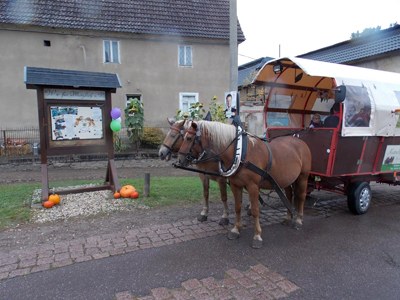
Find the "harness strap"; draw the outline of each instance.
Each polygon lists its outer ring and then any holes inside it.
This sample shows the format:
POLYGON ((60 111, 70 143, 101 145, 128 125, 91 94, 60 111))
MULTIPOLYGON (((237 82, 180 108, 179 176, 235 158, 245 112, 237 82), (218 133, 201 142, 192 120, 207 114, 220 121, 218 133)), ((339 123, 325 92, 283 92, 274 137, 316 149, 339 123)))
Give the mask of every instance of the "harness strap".
POLYGON ((252 163, 248 161, 246 164, 246 167, 257 174, 260 175, 262 179, 264 178, 270 182, 273 186, 273 187, 288 210, 290 211, 292 218, 294 218, 295 214, 297 214, 291 204, 290 204, 283 191, 272 176, 271 177, 270 173, 263 170, 252 163))

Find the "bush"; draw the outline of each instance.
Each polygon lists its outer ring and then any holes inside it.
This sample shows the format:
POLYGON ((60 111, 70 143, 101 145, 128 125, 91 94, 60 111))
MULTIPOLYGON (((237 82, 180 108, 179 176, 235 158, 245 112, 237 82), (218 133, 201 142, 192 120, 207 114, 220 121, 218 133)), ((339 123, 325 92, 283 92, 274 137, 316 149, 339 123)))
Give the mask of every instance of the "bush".
POLYGON ((150 146, 156 148, 164 141, 166 135, 164 133, 160 128, 150 127, 144 127, 142 142, 142 143, 150 146))

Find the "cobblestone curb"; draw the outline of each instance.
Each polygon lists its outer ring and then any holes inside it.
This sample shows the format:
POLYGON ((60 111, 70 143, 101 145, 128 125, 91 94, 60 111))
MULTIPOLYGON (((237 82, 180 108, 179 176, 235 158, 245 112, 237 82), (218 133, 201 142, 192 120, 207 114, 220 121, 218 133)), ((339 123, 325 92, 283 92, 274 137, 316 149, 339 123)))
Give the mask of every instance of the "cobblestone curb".
POLYGON ((175 289, 169 290, 165 287, 161 287, 150 290, 150 296, 133 296, 130 291, 116 293, 114 299, 119 300, 161 300, 170 299, 179 300, 200 299, 204 300, 225 299, 238 299, 242 300, 263 299, 278 299, 287 297, 289 294, 300 289, 300 288, 279 274, 260 264, 258 264, 250 267, 247 271, 243 272, 233 269, 227 271, 223 280, 217 280, 212 277, 199 280, 197 279, 191 279, 182 283, 180 289, 175 289))
MULTIPOLYGON (((218 224, 220 218, 211 218, 202 224, 196 220, 179 222, 171 224, 158 225, 144 228, 125 231, 62 242, 45 244, 39 247, 34 247, 23 250, 13 250, 8 253, 0 252, 0 280, 48 270, 86 261, 94 260, 141 250, 169 245, 212 236, 226 232, 234 225, 235 217, 231 216, 229 226, 223 227, 218 224)), ((348 210, 346 202, 341 199, 336 201, 330 200, 318 202, 312 208, 306 207, 304 213, 306 223, 308 218, 319 217, 328 217, 348 210)), ((282 222, 286 215, 286 210, 270 209, 261 209, 260 222, 263 227, 282 222)), ((392 194, 373 199, 372 207, 395 204, 399 202, 392 194)), ((253 219, 244 213, 243 218, 244 228, 253 228, 253 219)))

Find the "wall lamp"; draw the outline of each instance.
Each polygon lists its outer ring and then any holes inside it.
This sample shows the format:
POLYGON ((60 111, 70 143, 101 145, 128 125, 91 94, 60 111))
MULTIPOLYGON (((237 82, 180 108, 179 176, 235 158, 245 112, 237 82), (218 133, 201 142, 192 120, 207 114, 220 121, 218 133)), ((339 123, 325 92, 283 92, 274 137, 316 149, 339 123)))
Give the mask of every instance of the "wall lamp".
POLYGON ((273 66, 273 70, 275 74, 278 74, 282 72, 283 68, 282 64, 280 64, 282 63, 278 61, 276 65, 273 66))

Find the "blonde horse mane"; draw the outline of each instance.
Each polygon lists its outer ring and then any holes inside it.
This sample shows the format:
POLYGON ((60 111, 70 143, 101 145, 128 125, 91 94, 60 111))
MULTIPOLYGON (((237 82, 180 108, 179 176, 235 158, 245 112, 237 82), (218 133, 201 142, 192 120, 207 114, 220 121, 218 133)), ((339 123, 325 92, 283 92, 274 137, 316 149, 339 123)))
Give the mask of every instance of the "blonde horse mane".
MULTIPOLYGON (((235 139, 236 135, 236 130, 235 126, 218 122, 207 121, 199 120, 201 121, 196 121, 197 125, 201 127, 201 131, 204 136, 208 139, 210 143, 217 148, 225 148, 235 139)), ((185 122, 184 127, 185 131, 191 127, 193 121, 185 122)), ((254 144, 255 139, 248 135, 250 141, 254 144)))

